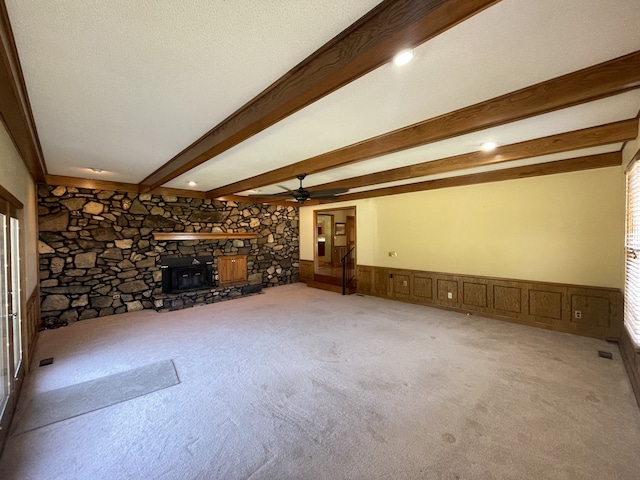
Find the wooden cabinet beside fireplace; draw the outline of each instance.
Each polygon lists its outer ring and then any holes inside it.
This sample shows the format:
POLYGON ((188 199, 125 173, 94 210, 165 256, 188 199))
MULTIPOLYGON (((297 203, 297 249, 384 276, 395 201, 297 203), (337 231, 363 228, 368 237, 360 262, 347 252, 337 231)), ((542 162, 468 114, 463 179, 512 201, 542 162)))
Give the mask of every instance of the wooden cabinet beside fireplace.
POLYGON ((219 284, 229 284, 247 282, 247 255, 228 255, 226 256, 222 256, 217 258, 218 266, 219 284))

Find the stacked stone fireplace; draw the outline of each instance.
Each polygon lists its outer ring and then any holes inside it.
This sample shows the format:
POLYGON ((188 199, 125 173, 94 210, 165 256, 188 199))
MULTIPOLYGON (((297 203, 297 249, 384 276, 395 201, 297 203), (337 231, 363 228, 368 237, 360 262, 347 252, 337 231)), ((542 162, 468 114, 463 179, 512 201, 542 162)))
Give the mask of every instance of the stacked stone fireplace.
MULTIPOLYGON (((59 186, 41 186, 38 192, 41 311, 45 327, 53 327, 81 320, 144 309, 170 310, 220 301, 257 292, 266 287, 296 282, 299 276, 298 210, 292 207, 259 205, 194 198, 111 191, 59 186), (217 260, 226 255, 244 255, 247 261, 247 283, 242 285, 219 285, 217 260), (194 257, 201 263, 199 273, 194 268, 173 293, 166 292, 163 265, 169 258, 188 259, 192 268, 194 257), (256 236, 250 239, 182 240, 165 241, 155 240, 154 232, 177 233, 250 232, 256 236)), ((183 265, 166 265, 184 275, 183 265)))

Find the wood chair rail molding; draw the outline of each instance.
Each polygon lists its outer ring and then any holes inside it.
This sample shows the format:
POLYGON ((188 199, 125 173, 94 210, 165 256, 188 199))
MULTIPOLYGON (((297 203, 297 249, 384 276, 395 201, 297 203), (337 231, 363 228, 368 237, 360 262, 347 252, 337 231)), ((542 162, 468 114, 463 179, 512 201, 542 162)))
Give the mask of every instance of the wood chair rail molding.
POLYGON ((153 235, 154 239, 158 241, 174 241, 197 240, 241 239, 253 239, 258 237, 258 233, 248 232, 233 232, 211 233, 189 232, 154 232, 153 235))
POLYGON ((620 337, 622 330, 622 293, 620 289, 511 279, 359 265, 357 272, 359 293, 457 311, 569 333, 604 339, 620 337), (575 317, 574 311, 581 311, 580 319, 575 317))
POLYGON ((490 153, 482 151, 473 152, 431 161, 327 183, 306 188, 310 191, 339 188, 355 188, 460 170, 480 166, 496 164, 528 158, 633 140, 637 136, 639 123, 638 117, 617 122, 503 146, 498 147, 490 153))
POLYGON ((335 202, 351 201, 370 198, 439 189, 526 178, 579 171, 584 170, 618 166, 622 165, 622 152, 613 152, 538 164, 480 173, 426 181, 392 187, 383 188, 350 194, 340 195, 334 200, 322 200, 323 205, 335 202))
MULTIPOLYGON (((326 44, 225 120, 146 178, 140 183, 141 191, 146 192, 163 184, 238 144, 310 104, 371 71, 390 60, 399 50, 419 45, 494 4, 501 0, 385 0, 370 12, 326 44)), ((236 193, 242 189, 224 192, 224 195, 236 193)))
POLYGON ((446 139, 505 124, 618 94, 640 87, 640 50, 627 55, 559 77, 501 96, 405 127, 361 142, 329 152, 225 186, 208 191, 208 196, 214 197, 257 188, 289 180, 301 172, 311 174, 446 139))

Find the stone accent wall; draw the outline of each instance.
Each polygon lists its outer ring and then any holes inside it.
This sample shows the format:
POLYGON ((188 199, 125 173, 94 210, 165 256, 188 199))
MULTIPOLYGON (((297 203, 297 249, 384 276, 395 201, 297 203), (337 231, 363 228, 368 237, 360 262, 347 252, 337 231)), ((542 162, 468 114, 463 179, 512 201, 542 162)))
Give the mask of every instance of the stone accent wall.
POLYGON ((249 283, 268 287, 297 281, 299 267, 298 210, 293 207, 259 205, 203 199, 97 190, 59 186, 40 186, 39 191, 39 237, 41 308, 44 322, 55 326, 91 318, 150 308, 154 308, 153 297, 161 293, 160 256, 214 255, 214 279, 217 285, 217 256, 236 254, 247 255, 249 283), (256 232, 259 238, 244 240, 154 241, 153 231, 176 232, 256 232))

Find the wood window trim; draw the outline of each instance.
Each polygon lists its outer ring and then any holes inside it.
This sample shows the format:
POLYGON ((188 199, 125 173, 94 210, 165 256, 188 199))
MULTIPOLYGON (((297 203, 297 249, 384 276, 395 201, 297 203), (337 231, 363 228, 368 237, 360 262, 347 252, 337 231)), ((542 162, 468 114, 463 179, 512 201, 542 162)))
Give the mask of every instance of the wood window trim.
POLYGON ((0 199, 5 201, 12 205, 15 209, 23 209, 24 207, 21 201, 12 194, 2 186, 0 184, 0 199))

